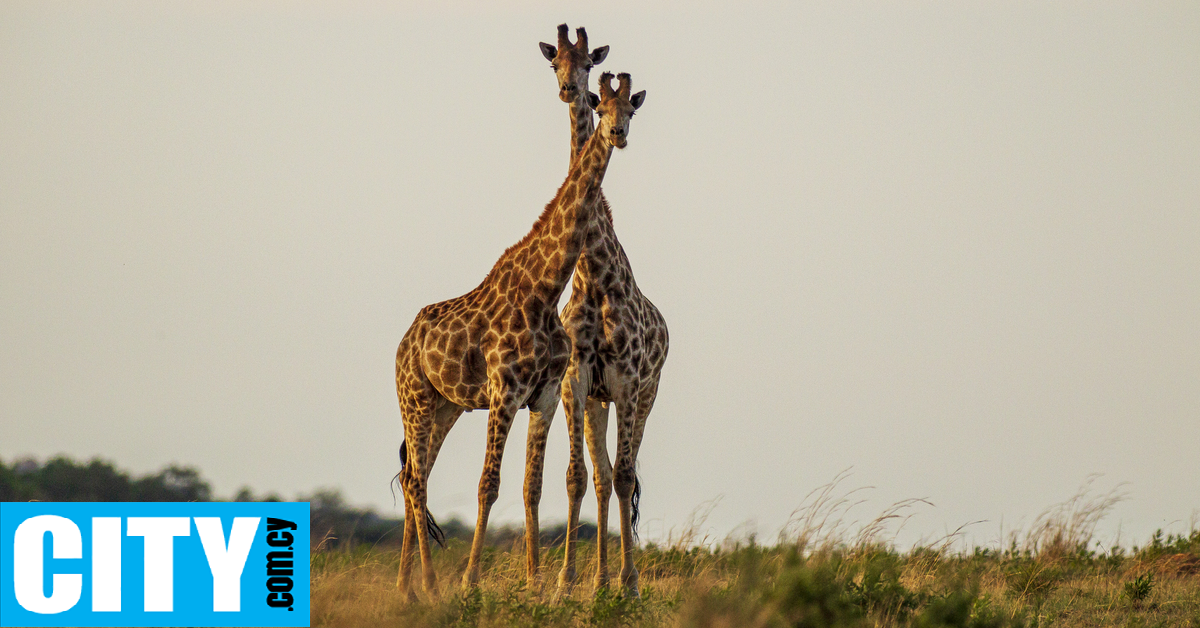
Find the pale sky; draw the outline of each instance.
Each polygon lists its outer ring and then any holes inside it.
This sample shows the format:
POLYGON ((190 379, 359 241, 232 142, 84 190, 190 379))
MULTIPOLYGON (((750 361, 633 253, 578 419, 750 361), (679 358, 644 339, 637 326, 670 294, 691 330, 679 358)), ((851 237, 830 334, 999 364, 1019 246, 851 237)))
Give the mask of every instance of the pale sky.
MULTIPOLYGON (((969 521, 968 541, 987 545, 1069 496, 1094 472, 1101 491, 1121 486, 1128 496, 1101 525, 1104 540, 1142 543, 1157 527, 1183 532, 1200 503, 1200 5, 1194 2, 1038 2, 512 3, 382 3, 232 2, 44 3, 7 1, 0 11, 0 457, 101 456, 139 474, 176 462, 197 466, 224 497, 244 486, 288 495, 339 486, 351 502, 397 515, 389 489, 402 432, 394 385, 394 349, 420 308, 473 289, 505 248, 524 235, 567 173, 568 115, 538 41, 555 42, 555 25, 586 26, 592 46, 612 46, 600 70, 627 71, 647 94, 624 151, 615 154, 603 185, 640 286, 669 322, 671 349, 641 452, 643 538, 657 539, 683 527, 695 508, 720 497, 702 530, 718 539, 736 529, 771 540, 808 493, 850 467, 844 487, 874 486, 851 515, 869 520, 897 499, 927 498, 896 539, 935 538, 969 521)), ((473 522, 487 414, 475 411, 456 425, 432 474, 430 508, 473 522)), ((560 409, 551 434, 541 515, 546 524, 566 519, 567 432, 560 409)), ((525 412, 510 435, 494 522, 521 521, 525 412)), ((596 513, 590 485, 583 516, 596 513)))

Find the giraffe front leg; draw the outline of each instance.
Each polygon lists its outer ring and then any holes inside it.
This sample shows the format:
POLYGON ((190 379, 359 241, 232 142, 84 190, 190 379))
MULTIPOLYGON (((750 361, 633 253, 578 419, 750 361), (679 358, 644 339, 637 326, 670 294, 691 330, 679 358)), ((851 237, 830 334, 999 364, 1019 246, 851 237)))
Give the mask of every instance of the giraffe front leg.
POLYGON ((633 508, 632 498, 636 482, 636 472, 633 457, 633 439, 635 423, 635 405, 632 399, 623 399, 617 402, 618 421, 616 462, 613 477, 613 485, 618 497, 620 515, 622 560, 621 581, 626 597, 635 598, 640 597, 638 586, 639 574, 634 564, 633 555, 635 542, 633 534, 632 519, 633 508))
POLYGON ((585 406, 585 436, 589 452, 593 465, 593 479, 597 501, 597 570, 595 578, 595 587, 597 591, 608 586, 608 518, 609 504, 613 486, 613 469, 608 456, 606 438, 609 406, 589 397, 585 406))
POLYGON ((481 570, 481 562, 488 520, 491 508, 498 496, 502 455, 510 427, 517 409, 517 404, 510 400, 506 399, 502 402, 498 400, 493 402, 489 411, 487 448, 484 466, 479 486, 479 507, 477 521, 467 568, 462 580, 463 587, 475 587, 479 582, 481 570))
POLYGON ((583 433, 585 396, 582 392, 586 389, 579 380, 577 368, 568 368, 562 387, 562 399, 568 427, 570 447, 570 458, 567 470, 566 479, 569 507, 566 538, 564 542, 564 564, 559 576, 558 589, 559 595, 570 595, 577 578, 576 555, 579 519, 582 500, 586 492, 587 470, 584 461, 584 438, 583 433))
MULTIPOLYGON (((543 475, 547 437, 558 401, 556 393, 548 402, 543 403, 543 409, 539 410, 530 409, 530 421, 527 440, 527 457, 524 490, 526 513, 527 582, 531 585, 539 578, 540 543, 539 506, 543 484, 543 475)), ((557 391, 557 385, 552 388, 557 391)))

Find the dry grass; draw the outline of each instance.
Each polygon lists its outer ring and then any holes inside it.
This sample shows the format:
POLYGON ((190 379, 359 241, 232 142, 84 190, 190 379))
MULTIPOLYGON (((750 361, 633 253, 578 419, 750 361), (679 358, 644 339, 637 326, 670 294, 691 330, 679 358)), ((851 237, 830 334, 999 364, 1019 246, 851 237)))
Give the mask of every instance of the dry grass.
POLYGON ((562 555, 548 559, 543 581, 529 584, 522 579, 523 557, 518 552, 492 551, 483 584, 478 591, 464 591, 457 585, 467 548, 453 547, 437 553, 441 598, 408 605, 395 587, 398 554, 394 551, 315 554, 312 581, 312 622, 314 626, 780 626, 791 625, 898 626, 1061 626, 1065 628, 1113 626, 1200 627, 1200 575, 1180 574, 1153 577, 1153 589, 1141 604, 1132 603, 1125 586, 1146 570, 1149 563, 1131 557, 1118 562, 1103 557, 1069 568, 1050 568, 1031 559, 982 554, 963 556, 885 553, 852 555, 838 550, 801 559, 792 548, 742 548, 735 551, 647 549, 639 553, 644 599, 635 602, 592 590, 589 579, 595 564, 583 567, 581 581, 571 598, 557 598, 553 584, 562 555), (845 615, 840 623, 789 623, 783 610, 796 600, 826 605, 845 615), (920 623, 930 607, 955 596, 966 596, 968 612, 960 623, 920 623), (802 582, 798 593, 788 588, 788 582, 802 582))
POLYGON ((583 541, 579 549, 579 583, 570 597, 558 598, 555 586, 563 549, 550 547, 544 552, 543 575, 537 582, 525 582, 522 546, 486 550, 480 589, 462 590, 458 583, 466 564, 467 544, 458 540, 434 554, 440 589, 438 597, 407 605, 395 585, 399 552, 373 549, 318 551, 312 558, 312 626, 635 626, 720 627, 844 626, 853 627, 960 626, 964 628, 1137 626, 1200 628, 1200 531, 1194 525, 1188 534, 1154 538, 1142 549, 1091 550, 1096 525, 1123 496, 1118 491, 1096 492, 1091 477, 1074 497, 1045 511, 1028 529, 1011 535, 1008 547, 954 551, 962 529, 902 553, 887 539, 924 500, 905 500, 860 523, 848 513, 863 502, 860 489, 838 490, 846 473, 810 494, 772 546, 757 545, 753 537, 716 542, 704 528, 715 501, 701 506, 682 529, 672 531, 664 545, 646 544, 637 554, 643 599, 634 601, 591 588, 595 567, 594 547, 583 541))
POLYGON ((1119 486, 1105 493, 1097 493, 1093 488, 1100 476, 1091 475, 1083 484, 1074 496, 1067 500, 1051 507, 1038 516, 1028 532, 1015 531, 1012 542, 1028 553, 1049 561, 1060 561, 1073 553, 1087 551, 1093 539, 1097 525, 1119 503, 1128 497, 1119 486))
POLYGON ((860 494, 875 488, 868 486, 839 492, 841 485, 850 476, 848 469, 842 471, 830 482, 811 491, 793 512, 779 533, 779 544, 793 546, 802 553, 819 553, 848 548, 866 550, 886 544, 889 532, 894 534, 911 518, 913 509, 921 504, 931 506, 930 502, 922 498, 905 499, 888 506, 879 514, 864 522, 852 518, 851 511, 867 502, 860 494))

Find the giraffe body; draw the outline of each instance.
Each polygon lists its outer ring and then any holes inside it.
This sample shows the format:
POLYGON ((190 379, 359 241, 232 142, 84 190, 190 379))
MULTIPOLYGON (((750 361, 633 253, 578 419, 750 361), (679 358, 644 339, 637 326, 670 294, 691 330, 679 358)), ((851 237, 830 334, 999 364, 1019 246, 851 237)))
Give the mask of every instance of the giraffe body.
MULTIPOLYGON (((670 342, 664 317, 636 285, 625 253, 613 234, 611 228, 600 230, 598 239, 588 245, 577 266, 571 298, 561 316, 572 345, 571 357, 562 385, 563 404, 572 441, 572 456, 568 468, 569 530, 576 531, 587 478, 580 441, 585 441, 593 466, 593 479, 598 501, 597 561, 596 588, 607 586, 607 510, 611 492, 617 492, 622 553, 621 582, 627 595, 638 596, 638 575, 633 563, 634 534, 633 497, 636 481, 636 462, 648 416, 656 399, 661 372, 670 342), (616 407, 617 450, 614 462, 610 464, 606 438, 610 409, 616 407)), ((568 538, 564 568, 559 586, 569 587, 574 577, 575 538, 568 538)))
MULTIPOLYGON (((575 546, 581 502, 586 490, 587 474, 583 459, 584 442, 592 459, 598 506, 597 565, 596 588, 607 586, 607 512, 611 494, 615 488, 619 501, 622 550, 621 581, 627 595, 638 596, 637 572, 633 562, 635 465, 648 415, 653 406, 670 339, 664 317, 637 286, 629 260, 614 231, 611 211, 601 191, 596 198, 599 229, 586 242, 575 269, 571 298, 560 316, 573 347, 561 390, 571 443, 571 456, 566 478, 570 505, 564 566, 559 579, 560 590, 569 591, 577 577, 575 546), (610 407, 617 407, 617 448, 615 464, 610 463, 606 439, 610 407)), ((572 160, 594 133, 589 100, 595 98, 586 91, 587 71, 596 54, 587 52, 586 31, 578 28, 576 44, 569 44, 566 24, 559 26, 558 48, 541 43, 543 54, 550 59, 560 81, 560 97, 570 104, 572 160), (562 86, 581 77, 583 86, 572 89, 562 86)))
MULTIPOLYGON (((566 180, 523 240, 506 250, 482 283, 468 294, 422 308, 400 343, 396 363, 397 392, 403 421, 408 461, 401 474, 406 506, 404 541, 397 584, 412 599, 416 597, 408 579, 419 548, 426 593, 437 595, 428 536, 417 531, 428 516, 427 487, 429 474, 446 435, 466 409, 489 409, 487 449, 479 490, 479 512, 464 584, 477 583, 488 518, 499 489, 501 458, 509 429, 518 408, 530 408, 530 426, 527 450, 526 504, 534 509, 526 515, 536 523, 546 436, 560 395, 562 377, 569 359, 570 340, 557 314, 557 305, 585 242, 594 237, 600 223, 595 200, 614 147, 623 147, 633 107, 626 101, 609 107, 602 121, 603 133, 596 133, 572 162, 566 180)), ((535 549, 526 557, 531 575, 537 572, 537 525, 526 529, 527 545, 535 549)))

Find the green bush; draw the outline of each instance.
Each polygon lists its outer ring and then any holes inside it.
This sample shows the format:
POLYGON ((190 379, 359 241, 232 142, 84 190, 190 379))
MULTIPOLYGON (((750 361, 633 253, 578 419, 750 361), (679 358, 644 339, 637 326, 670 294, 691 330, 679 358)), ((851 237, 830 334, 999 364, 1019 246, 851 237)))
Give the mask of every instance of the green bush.
POLYGON ((1151 594, 1154 586, 1153 577, 1149 574, 1144 574, 1124 584, 1124 594, 1131 602, 1135 608, 1140 608, 1142 604, 1151 594))

